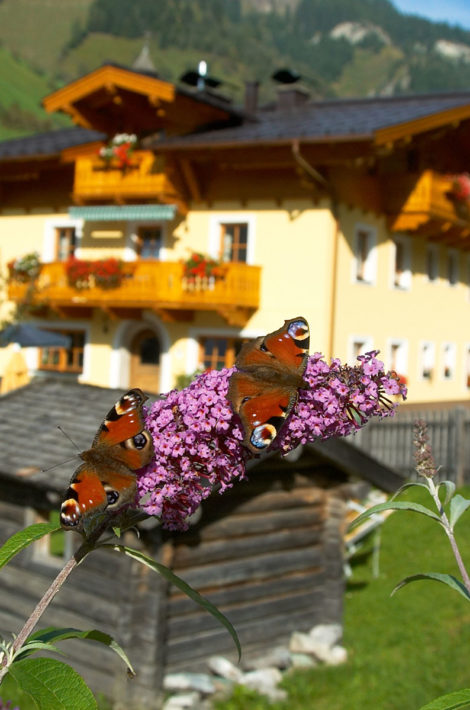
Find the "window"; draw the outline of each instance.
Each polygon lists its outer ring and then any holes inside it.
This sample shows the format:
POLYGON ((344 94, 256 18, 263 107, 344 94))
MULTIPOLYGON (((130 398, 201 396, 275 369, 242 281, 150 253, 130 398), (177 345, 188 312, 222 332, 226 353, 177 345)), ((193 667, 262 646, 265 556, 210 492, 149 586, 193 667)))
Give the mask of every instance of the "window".
POLYGON ((427 278, 429 282, 433 283, 437 282, 439 275, 439 250, 437 245, 427 245, 426 252, 426 272, 427 278))
POLYGON ((455 366, 456 354, 455 345, 452 343, 444 343, 442 347, 442 379, 449 380, 453 379, 455 372, 455 366))
POLYGON ((465 369, 466 385, 467 389, 470 389, 470 345, 467 345, 465 353, 465 369))
POLYGON ((395 371, 399 377, 401 382, 405 384, 407 383, 407 377, 406 377, 408 369, 408 346, 405 340, 394 339, 389 341, 388 348, 388 353, 389 369, 395 371))
POLYGON ((160 259, 160 253, 162 245, 162 230, 160 226, 155 226, 153 227, 142 227, 138 230, 136 246, 136 252, 139 258, 143 260, 156 260, 160 259))
POLYGON ((373 339, 369 336, 354 336, 350 339, 349 348, 349 361, 355 361, 359 355, 363 355, 367 352, 373 350, 373 339))
POLYGON ((447 256, 447 279, 450 286, 454 286, 457 285, 459 278, 459 261, 458 254, 457 250, 453 249, 449 249, 447 256))
MULTIPOLYGON (((35 562, 40 562, 52 566, 62 567, 65 561, 71 557, 74 551, 73 547, 74 537, 63 530, 59 530, 51 534, 46 535, 34 543, 32 549, 32 557, 35 562)), ((54 522, 59 528, 59 511, 34 511, 32 515, 29 512, 28 517, 33 523, 54 522)))
POLYGON ((238 262, 247 263, 248 231, 248 223, 244 222, 238 223, 220 223, 221 237, 220 255, 223 262, 238 262))
POLYGON ((431 381, 434 375, 435 361, 435 347, 433 342, 422 342, 420 348, 420 357, 419 370, 421 379, 431 381))
POLYGON ((71 341, 69 348, 53 347, 41 348, 39 352, 39 370, 52 370, 62 372, 81 373, 83 370, 83 362, 85 339, 85 333, 81 331, 71 330, 60 330, 59 332, 70 337, 71 341))
POLYGON ((77 244, 77 238, 75 226, 69 226, 65 227, 56 227, 56 261, 66 261, 75 255, 77 244))
POLYGON ((219 370, 228 367, 232 367, 239 352, 246 339, 213 336, 200 339, 200 364, 205 369, 214 369, 219 370))
POLYGON ((393 241, 394 250, 393 251, 393 277, 392 284, 395 289, 406 290, 411 287, 411 246, 409 240, 405 237, 395 237, 393 241))
POLYGON ((357 226, 354 237, 353 280, 358 283, 372 284, 375 282, 376 270, 376 248, 377 238, 375 229, 364 226, 357 226))

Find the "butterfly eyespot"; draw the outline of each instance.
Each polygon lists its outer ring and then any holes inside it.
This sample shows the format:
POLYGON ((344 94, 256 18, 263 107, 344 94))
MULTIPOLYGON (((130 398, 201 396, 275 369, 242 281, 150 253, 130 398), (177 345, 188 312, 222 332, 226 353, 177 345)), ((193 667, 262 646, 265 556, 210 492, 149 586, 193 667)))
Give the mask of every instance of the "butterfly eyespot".
POLYGON ((119 493, 115 490, 107 490, 106 493, 108 505, 111 505, 117 502, 119 498, 119 493))
POLYGON ((253 446, 258 449, 262 450, 268 447, 272 442, 277 435, 277 431, 276 427, 270 424, 262 424, 254 429, 252 433, 250 441, 253 446))
POLYGON ((133 437, 133 441, 136 449, 140 449, 144 448, 147 443, 147 437, 142 433, 140 433, 133 437))

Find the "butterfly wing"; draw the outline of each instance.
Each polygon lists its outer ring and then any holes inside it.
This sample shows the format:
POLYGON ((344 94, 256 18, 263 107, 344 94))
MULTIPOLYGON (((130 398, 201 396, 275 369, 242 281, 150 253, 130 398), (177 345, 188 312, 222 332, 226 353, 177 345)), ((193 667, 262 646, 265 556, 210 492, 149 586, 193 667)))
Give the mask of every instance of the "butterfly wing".
POLYGON ((60 518, 62 527, 87 532, 93 521, 106 511, 107 516, 135 500, 136 490, 136 477, 133 471, 140 469, 152 459, 153 447, 151 436, 145 428, 142 406, 147 398, 140 389, 133 389, 124 395, 107 414, 94 439, 91 449, 84 451, 80 455, 84 462, 74 474, 62 504, 60 518))
POLYGON ((249 371, 255 371, 260 368, 271 368, 289 373, 303 374, 307 363, 309 346, 309 327, 307 321, 302 316, 285 321, 283 326, 276 331, 255 340, 244 345, 236 361, 236 365, 238 369, 249 371))
POLYGON ((297 399, 297 391, 293 388, 274 385, 252 377, 248 373, 240 372, 232 375, 229 386, 228 397, 234 410, 239 414, 244 430, 244 437, 243 444, 254 453, 260 453, 264 451, 270 446, 280 430, 297 399))

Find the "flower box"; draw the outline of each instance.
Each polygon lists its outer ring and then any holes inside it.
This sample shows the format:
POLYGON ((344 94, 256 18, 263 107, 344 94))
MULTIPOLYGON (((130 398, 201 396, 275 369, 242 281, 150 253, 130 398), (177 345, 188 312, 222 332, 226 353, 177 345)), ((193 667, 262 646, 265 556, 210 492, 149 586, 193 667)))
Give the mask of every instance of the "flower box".
POLYGON ((65 268, 68 282, 70 286, 79 290, 89 289, 95 286, 102 289, 110 289, 117 288, 121 285, 122 279, 122 262, 114 258, 94 261, 80 260, 73 258, 67 261, 65 268))

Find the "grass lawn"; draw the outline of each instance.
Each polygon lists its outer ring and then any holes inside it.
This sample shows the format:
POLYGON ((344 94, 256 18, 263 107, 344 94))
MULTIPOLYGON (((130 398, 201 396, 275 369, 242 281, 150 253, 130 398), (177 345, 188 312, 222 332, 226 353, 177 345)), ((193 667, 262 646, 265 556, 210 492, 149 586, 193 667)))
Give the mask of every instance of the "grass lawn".
MULTIPOLYGON (((414 513, 400 511, 392 514, 383 526, 381 537, 380 572, 378 579, 373 579, 369 545, 358 553, 346 591, 344 623, 345 631, 344 642, 349 654, 349 661, 343 666, 294 672, 286 677, 283 686, 289 693, 288 702, 270 704, 259 696, 239 688, 232 699, 218 705, 217 710, 353 710, 416 710, 437 696, 470 686, 470 665, 468 659, 470 644, 470 605, 457 593, 437 582, 421 581, 409 585, 390 598, 390 593, 397 582, 405 576, 419 572, 442 572, 459 576, 445 535, 438 525, 425 517, 414 513)), ((461 551, 470 569, 470 510, 457 522, 456 533, 461 551)), ((413 489, 407 497, 432 507, 432 501, 423 490, 413 489)), ((470 498, 470 488, 461 493, 470 498)))

